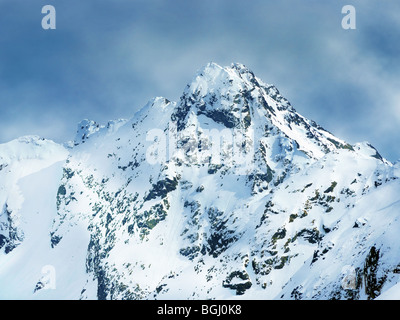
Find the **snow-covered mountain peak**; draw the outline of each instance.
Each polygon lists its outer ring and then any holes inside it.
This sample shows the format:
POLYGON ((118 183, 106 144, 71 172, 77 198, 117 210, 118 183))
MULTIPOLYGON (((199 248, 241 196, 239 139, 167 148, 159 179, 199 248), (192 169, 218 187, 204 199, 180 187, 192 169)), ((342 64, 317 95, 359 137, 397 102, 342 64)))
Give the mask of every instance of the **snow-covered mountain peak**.
POLYGON ((158 96, 160 97, 155 97, 149 100, 146 104, 139 112, 143 110, 143 111, 146 110, 151 109, 151 111, 156 112, 164 111, 171 103, 171 101, 164 97, 158 96))
MULTIPOLYGON (((226 67, 222 67, 215 63, 209 63, 198 72, 191 82, 186 87, 181 98, 176 110, 173 114, 173 118, 178 121, 178 129, 182 130, 188 114, 193 113, 196 115, 202 114, 223 125, 228 128, 248 128, 253 117, 260 118, 264 117, 269 118, 276 115, 277 109, 282 110, 292 110, 290 104, 279 92, 274 86, 265 84, 259 79, 254 76, 253 72, 243 65, 238 63, 226 67)), ((266 122, 262 119, 257 122, 266 122)))
POLYGON ((105 134, 111 134, 118 131, 120 127, 127 123, 129 121, 126 119, 120 119, 112 120, 108 121, 106 125, 102 125, 92 120, 84 119, 77 125, 77 129, 73 145, 77 146, 86 142, 90 137, 97 136, 105 134))
POLYGON ((303 152, 312 159, 318 159, 328 152, 341 148, 353 149, 350 145, 325 130, 313 121, 309 120, 298 114, 287 99, 283 97, 275 86, 266 84, 254 75, 252 71, 242 64, 235 63, 227 67, 222 67, 215 63, 209 63, 198 72, 191 83, 187 86, 171 117, 176 122, 178 131, 184 130, 188 123, 192 124, 197 121, 192 118, 200 119, 209 126, 209 121, 229 129, 238 130, 245 134, 252 134, 258 142, 258 136, 264 140, 268 137, 282 137, 288 139, 287 143, 293 151, 295 149, 303 152))
POLYGON ((145 299, 230 299, 236 296, 253 299, 373 299, 396 285, 400 288, 400 244, 396 239, 399 228, 400 163, 390 164, 367 142, 350 145, 298 113, 274 86, 265 84, 239 62, 225 68, 211 62, 199 71, 176 103, 162 97, 153 98, 129 119, 119 119, 102 124, 86 119, 79 123, 74 145, 65 148, 51 141, 34 136, 23 137, 0 145, 0 286, 0 298, 145 299), (56 271, 54 284, 46 276, 49 270, 56 271))
POLYGON ((89 137, 100 130, 103 126, 92 120, 84 119, 77 125, 77 129, 76 134, 74 141, 75 145, 78 145, 85 142, 89 137))
POLYGON ((258 79, 257 79, 252 71, 242 64, 238 63, 234 63, 230 66, 223 67, 213 62, 206 65, 198 71, 190 84, 186 87, 185 94, 189 93, 202 96, 203 97, 210 93, 219 93, 234 92, 239 93, 245 90, 251 90, 262 85, 267 86, 258 79))
POLYGON ((7 143, 0 144, 0 164, 11 163, 17 161, 32 159, 42 160, 43 159, 48 159, 53 157, 57 157, 57 154, 65 154, 66 152, 65 148, 51 140, 45 139, 36 135, 28 135, 13 140, 7 143))
POLYGON ((359 142, 354 145, 354 150, 358 152, 361 155, 367 157, 372 157, 383 162, 387 164, 390 164, 390 162, 383 158, 375 147, 371 145, 368 141, 362 141, 364 142, 359 142))

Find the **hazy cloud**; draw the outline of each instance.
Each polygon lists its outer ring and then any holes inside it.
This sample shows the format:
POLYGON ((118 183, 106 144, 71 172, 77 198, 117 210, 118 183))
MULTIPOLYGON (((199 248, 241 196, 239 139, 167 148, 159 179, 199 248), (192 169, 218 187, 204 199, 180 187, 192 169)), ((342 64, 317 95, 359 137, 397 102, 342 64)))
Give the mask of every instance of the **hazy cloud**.
POLYGON ((199 68, 211 60, 225 66, 237 61, 249 66, 264 82, 275 84, 301 114, 315 120, 327 129, 350 142, 369 140, 390 160, 400 159, 400 151, 396 144, 400 138, 399 93, 400 5, 398 1, 354 0, 353 4, 357 10, 357 29, 345 31, 341 27, 341 9, 348 1, 336 1, 258 0, 247 2, 236 0, 203 1, 119 0, 115 1, 97 0, 58 2, 33 0, 28 2, 20 0, 2 0, 0 6, 0 142, 4 142, 23 134, 38 134, 61 142, 73 138, 77 122, 86 117, 103 122, 110 119, 130 117, 152 97, 161 95, 175 101, 199 68), (41 28, 41 6, 52 3, 57 9, 57 30, 45 31, 41 28))

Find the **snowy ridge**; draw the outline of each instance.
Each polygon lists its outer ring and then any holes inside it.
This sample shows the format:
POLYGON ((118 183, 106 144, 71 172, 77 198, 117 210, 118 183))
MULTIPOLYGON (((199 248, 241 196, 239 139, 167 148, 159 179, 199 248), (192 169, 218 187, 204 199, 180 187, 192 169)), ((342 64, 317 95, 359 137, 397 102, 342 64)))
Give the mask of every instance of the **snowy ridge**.
POLYGON ((152 99, 130 119, 113 121, 103 126, 87 119, 79 123, 75 142, 68 149, 37 137, 24 137, 0 146, 0 298, 35 299, 354 299, 399 298, 400 248, 395 240, 399 229, 400 164, 387 161, 367 142, 350 145, 299 114, 274 86, 266 84, 241 63, 225 67, 210 63, 199 71, 185 89, 179 102, 172 102, 162 97, 152 99))

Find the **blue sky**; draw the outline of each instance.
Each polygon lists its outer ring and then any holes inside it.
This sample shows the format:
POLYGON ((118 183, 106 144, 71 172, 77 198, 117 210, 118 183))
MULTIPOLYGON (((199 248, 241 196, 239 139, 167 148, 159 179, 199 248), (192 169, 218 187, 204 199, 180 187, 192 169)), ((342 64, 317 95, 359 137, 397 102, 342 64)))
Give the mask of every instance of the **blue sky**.
POLYGON ((212 61, 222 65, 229 65, 233 62, 243 63, 265 82, 275 84, 299 113, 315 121, 339 137, 349 142, 370 141, 382 155, 392 161, 400 159, 400 22, 400 0, 339 0, 331 1, 309 0, 255 0, 249 1, 229 0, 145 0, 88 0, 82 1, 40 0, 0 0, 0 144, 26 134, 35 134, 60 142, 73 139, 78 121, 87 118, 102 123, 112 119, 129 118, 152 97, 161 96, 177 101, 186 85, 203 65, 212 61), (57 29, 44 31, 41 27, 42 6, 52 4, 57 10, 57 29), (344 30, 341 26, 342 6, 352 4, 357 10, 357 30, 344 30))

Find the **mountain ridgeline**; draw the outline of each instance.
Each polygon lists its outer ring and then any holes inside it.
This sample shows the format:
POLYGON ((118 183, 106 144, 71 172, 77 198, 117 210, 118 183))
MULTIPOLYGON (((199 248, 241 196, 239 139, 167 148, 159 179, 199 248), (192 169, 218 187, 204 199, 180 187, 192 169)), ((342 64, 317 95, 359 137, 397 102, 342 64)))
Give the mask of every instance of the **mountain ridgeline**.
POLYGON ((153 99, 129 119, 119 119, 102 125, 90 120, 81 121, 74 141, 62 145, 34 136, 22 137, 0 146, 0 288, 0 298, 41 299, 230 299, 239 296, 246 299, 368 299, 400 297, 400 242, 396 241, 400 227, 400 165, 386 160, 367 141, 351 145, 299 114, 275 86, 266 84, 242 64, 234 64, 225 68, 211 62, 200 70, 186 87, 178 103, 159 97, 153 99))

